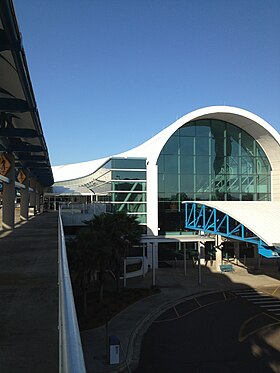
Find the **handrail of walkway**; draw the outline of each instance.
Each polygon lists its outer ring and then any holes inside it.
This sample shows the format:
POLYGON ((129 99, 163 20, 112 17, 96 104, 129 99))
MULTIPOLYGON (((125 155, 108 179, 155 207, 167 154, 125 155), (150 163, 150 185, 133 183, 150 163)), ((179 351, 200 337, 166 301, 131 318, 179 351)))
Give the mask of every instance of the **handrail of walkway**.
POLYGON ((58 272, 59 294, 59 373, 86 373, 86 371, 81 342, 75 307, 67 258, 65 240, 61 216, 60 209, 59 210, 58 227, 59 257, 58 272))

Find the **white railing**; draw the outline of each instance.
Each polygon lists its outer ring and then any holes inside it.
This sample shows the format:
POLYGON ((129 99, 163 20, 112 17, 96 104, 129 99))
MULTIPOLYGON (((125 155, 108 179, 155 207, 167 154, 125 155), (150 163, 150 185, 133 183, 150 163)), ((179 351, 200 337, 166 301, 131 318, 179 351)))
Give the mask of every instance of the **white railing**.
POLYGON ((76 313, 68 265, 65 241, 60 209, 59 211, 58 230, 58 245, 59 253, 58 274, 59 296, 59 326, 58 324, 59 332, 59 373, 86 373, 82 347, 76 313))
POLYGON ((72 203, 68 204, 60 204, 61 209, 61 213, 64 226, 74 226, 83 225, 85 220, 91 220, 94 215, 99 215, 103 213, 107 212, 110 206, 104 203, 95 203, 87 204, 72 203))

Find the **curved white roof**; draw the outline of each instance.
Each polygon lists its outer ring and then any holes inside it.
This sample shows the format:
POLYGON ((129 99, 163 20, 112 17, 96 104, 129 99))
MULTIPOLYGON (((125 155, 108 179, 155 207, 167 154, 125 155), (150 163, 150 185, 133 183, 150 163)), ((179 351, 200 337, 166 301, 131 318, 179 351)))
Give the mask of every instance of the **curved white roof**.
MULTIPOLYGON (((142 157, 155 164, 162 149, 165 144, 175 131, 185 124, 191 121, 201 119, 218 119, 227 121, 245 130, 253 137, 257 140, 264 150, 270 161, 273 169, 273 165, 277 163, 277 168, 280 169, 279 153, 280 141, 280 135, 273 127, 260 117, 246 110, 234 107, 226 106, 210 106, 193 111, 185 115, 150 139, 144 143, 137 147, 128 151, 113 156, 116 157, 142 157)), ((55 182, 80 178, 91 174, 104 164, 110 157, 92 161, 53 167, 54 178, 55 182)))
POLYGON ((280 202, 278 201, 231 201, 203 201, 202 203, 207 206, 214 208, 230 216, 245 226, 264 242, 269 246, 280 246, 280 202))

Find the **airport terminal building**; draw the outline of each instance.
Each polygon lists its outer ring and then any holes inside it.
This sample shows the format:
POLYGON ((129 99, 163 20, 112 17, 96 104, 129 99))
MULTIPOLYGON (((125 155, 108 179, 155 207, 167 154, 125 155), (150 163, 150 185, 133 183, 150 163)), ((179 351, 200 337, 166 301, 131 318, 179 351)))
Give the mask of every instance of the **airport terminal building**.
MULTIPOLYGON (((55 183, 46 195, 46 204, 55 206, 56 202, 80 202, 87 203, 96 201, 108 204, 113 211, 124 211, 137 217, 144 229, 143 239, 153 243, 156 248, 174 242, 187 244, 198 240, 196 235, 202 231, 212 232, 206 229, 204 215, 204 225, 186 226, 186 205, 190 209, 193 203, 199 206, 207 206, 208 215, 214 209, 232 217, 244 227, 266 247, 280 247, 280 240, 274 231, 280 230, 279 214, 280 200, 280 136, 274 128, 255 114, 239 108, 224 106, 213 106, 196 110, 184 116, 152 138, 138 147, 120 154, 97 160, 75 164, 53 167, 55 183), (260 211, 267 211, 260 228, 260 211), (248 220, 244 214, 245 210, 250 211, 252 218, 248 220)), ((240 241, 245 242, 248 248, 248 241, 235 237, 240 241)), ((214 238, 206 234, 209 243, 214 238)), ((229 240, 234 236, 224 235, 229 240)), ((251 243, 258 242, 251 239, 251 243)))

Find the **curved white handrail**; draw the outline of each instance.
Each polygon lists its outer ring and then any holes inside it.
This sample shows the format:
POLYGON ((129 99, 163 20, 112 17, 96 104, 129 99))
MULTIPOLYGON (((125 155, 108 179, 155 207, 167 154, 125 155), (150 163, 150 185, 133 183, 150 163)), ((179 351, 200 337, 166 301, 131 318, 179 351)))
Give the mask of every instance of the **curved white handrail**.
POLYGON ((58 244, 59 254, 58 273, 59 295, 59 373, 86 373, 82 347, 76 313, 71 282, 68 265, 64 234, 60 210, 59 208, 58 229, 58 244))

